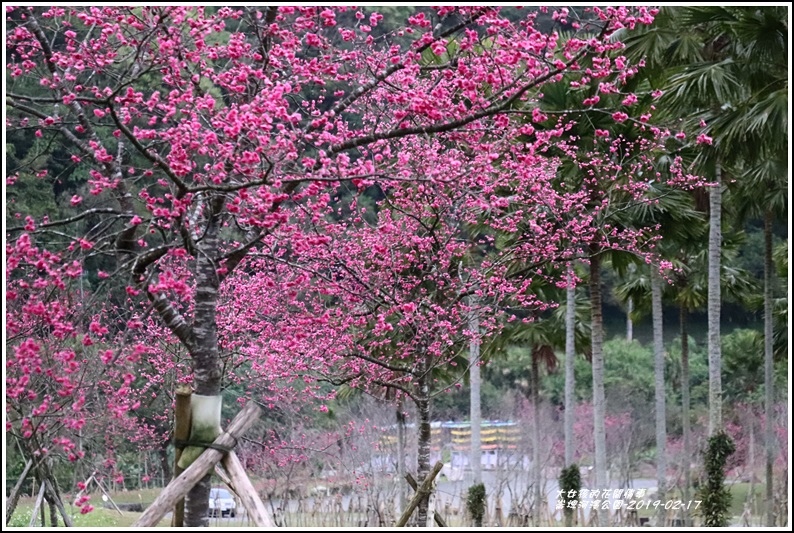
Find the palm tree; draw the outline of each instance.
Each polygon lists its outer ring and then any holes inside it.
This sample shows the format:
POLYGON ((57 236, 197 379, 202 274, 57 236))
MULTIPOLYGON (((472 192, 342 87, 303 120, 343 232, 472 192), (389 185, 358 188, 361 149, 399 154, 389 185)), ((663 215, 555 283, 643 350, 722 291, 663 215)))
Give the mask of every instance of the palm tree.
MULTIPOLYGON (((600 487, 608 487, 605 419, 606 415, 606 402, 604 386, 604 365, 603 352, 604 332, 602 302, 601 263, 614 253, 611 249, 603 247, 597 238, 590 243, 576 243, 571 253, 575 254, 579 249, 589 260, 590 328, 591 345, 590 349, 593 374, 593 404, 596 484, 600 487)), ((565 80, 545 87, 541 103, 544 111, 552 114, 560 112, 569 113, 571 109, 580 109, 578 121, 568 134, 575 137, 578 146, 589 147, 596 138, 595 131, 599 129, 611 130, 615 136, 631 139, 638 133, 629 126, 619 127, 603 109, 587 109, 582 100, 595 94, 597 86, 589 87, 582 91, 573 92, 565 80)), ((612 211, 619 211, 626 206, 620 203, 622 194, 617 191, 618 180, 612 176, 597 183, 587 181, 579 165, 578 155, 571 159, 565 154, 559 171, 561 187, 580 189, 584 187, 590 193, 589 208, 598 213, 598 223, 606 225, 613 222, 612 211), (608 209, 602 210, 604 202, 610 204, 608 209)), ((601 509, 597 509, 599 526, 607 526, 607 514, 601 509)), ((582 148, 581 155, 586 159, 588 149, 582 148)))
MULTIPOLYGON (((662 280, 659 270, 660 266, 657 262, 650 266, 652 300, 654 371, 656 437, 657 473, 657 493, 659 498, 664 500, 667 488, 666 474, 667 470, 666 451, 667 432, 666 423, 665 386, 665 362, 663 328, 662 301, 662 280)), ((657 520, 656 525, 663 527, 665 523, 665 510, 663 505, 657 509, 657 520)))
MULTIPOLYGON (((697 238, 701 220, 700 214, 695 210, 693 200, 687 192, 652 185, 647 192, 648 199, 653 201, 637 204, 625 212, 626 223, 641 227, 659 225, 662 239, 657 248, 660 255, 648 267, 648 283, 650 287, 653 334, 656 442, 657 482, 659 499, 663 499, 667 489, 666 473, 667 469, 666 452, 667 433, 666 418, 665 360, 662 307, 663 284, 660 261, 671 255, 671 251, 679 247, 681 242, 687 242, 697 238)), ((636 265, 630 264, 628 268, 619 269, 631 280, 642 276, 642 271, 637 269, 636 265)), ((622 299, 626 301, 644 300, 643 295, 624 291, 622 299)), ((663 526, 666 518, 665 508, 661 505, 657 510, 657 525, 663 526)), ((659 162, 662 171, 667 158, 663 157, 659 162)))
POLYGON ((564 440, 565 444, 564 461, 564 466, 569 467, 573 465, 576 452, 576 448, 574 440, 574 427, 576 402, 575 397, 575 358, 577 354, 582 354, 589 359, 591 358, 590 343, 590 312, 589 303, 583 298, 577 298, 577 294, 575 282, 576 273, 574 267, 570 266, 567 273, 566 303, 558 308, 554 314, 557 323, 564 322, 565 340, 564 426, 564 440))
MULTIPOLYGON (((720 344, 719 333, 719 258, 722 175, 724 165, 763 169, 765 162, 777 160, 786 148, 788 75, 787 66, 787 10, 784 6, 742 7, 700 6, 681 8, 663 8, 653 29, 642 32, 629 43, 630 54, 647 56, 649 65, 660 75, 670 74, 668 103, 694 111, 693 118, 707 122, 706 130, 714 139, 714 149, 705 153, 701 159, 713 169, 714 185, 710 190, 709 279, 709 344, 710 402, 709 432, 713 433, 721 428, 720 344)), ((772 340, 773 336, 771 301, 772 270, 770 260, 771 246, 767 243, 765 257, 765 345, 766 391, 772 392, 772 340)), ((772 497, 772 459, 773 439, 770 416, 765 430, 767 459, 767 499, 772 497)), ((765 175, 766 190, 773 189, 769 184, 784 179, 785 174, 773 162, 774 171, 765 175)), ((765 225, 770 227, 775 206, 764 212, 765 225)), ((767 510, 767 525, 774 525, 774 517, 769 504, 767 510)), ((764 195, 756 195, 764 205, 776 206, 764 195)), ((764 406, 771 416, 771 395, 764 406)))
MULTIPOLYGON (((684 482, 682 489, 682 498, 688 498, 691 485, 689 458, 694 455, 691 448, 691 432, 688 316, 691 312, 702 309, 707 302, 708 284, 706 269, 708 258, 707 251, 698 246, 698 236, 706 232, 705 226, 694 217, 686 224, 668 223, 664 226, 682 233, 663 242, 662 250, 674 265, 673 285, 664 285, 662 296, 679 308, 679 324, 681 340, 681 393, 683 444, 683 456, 687 458, 683 464, 684 482), (688 232, 690 237, 684 237, 688 232)), ((753 294, 756 289, 751 273, 732 266, 736 259, 741 239, 741 234, 726 233, 721 258, 721 288, 728 301, 744 302, 749 294, 753 294)), ((646 270, 638 270, 635 276, 624 277, 614 291, 620 300, 631 298, 639 302, 647 302, 652 282, 646 270)), ((639 305, 634 313, 638 316, 649 312, 648 305, 639 305)), ((685 525, 689 525, 689 513, 683 510, 685 525)), ((683 207, 676 213, 684 213, 683 207)))
MULTIPOLYGON (((787 128, 784 110, 788 104, 786 92, 782 89, 772 93, 763 101, 751 106, 745 113, 757 117, 752 129, 744 134, 745 145, 752 147, 753 152, 745 157, 751 162, 743 174, 736 195, 739 219, 744 219, 759 215, 763 219, 764 247, 764 287, 763 291, 765 394, 765 445, 766 497, 768 502, 773 501, 773 471, 775 447, 775 437, 772 424, 774 396, 774 343, 775 331, 773 313, 774 287, 776 282, 773 254, 773 226, 775 222, 785 218, 787 213, 788 151, 785 143, 787 128)), ((774 507, 767 504, 767 526, 773 526, 775 522, 774 507)), ((736 124, 730 124, 733 128, 727 131, 731 135, 741 135, 735 130, 736 124)), ((771 67, 780 70, 780 64, 771 67)))

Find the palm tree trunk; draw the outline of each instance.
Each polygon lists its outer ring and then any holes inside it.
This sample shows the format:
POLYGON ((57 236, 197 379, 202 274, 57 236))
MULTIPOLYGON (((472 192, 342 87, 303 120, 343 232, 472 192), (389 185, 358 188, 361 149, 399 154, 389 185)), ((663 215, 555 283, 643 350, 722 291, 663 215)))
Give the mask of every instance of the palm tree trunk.
POLYGON ((771 211, 766 211, 764 218, 764 350, 765 416, 764 437, 765 447, 766 509, 766 526, 774 528, 775 522, 773 483, 774 449, 775 439, 773 427, 774 378, 773 371, 773 329, 772 306, 773 261, 772 254, 772 224, 773 220, 771 211))
POLYGON ((720 322, 721 310, 721 289, 720 285, 721 259, 721 207, 722 199, 721 168, 718 162, 715 171, 715 184, 710 188, 709 199, 709 222, 708 261, 708 292, 707 305, 708 339, 709 395, 709 417, 708 434, 711 436, 722 429, 721 352, 720 322))
MULTIPOLYGON (((690 464, 692 455, 690 441, 690 389, 689 366, 689 350, 687 324, 687 311, 685 305, 681 303, 679 311, 681 343, 681 382, 683 437, 683 450, 684 462, 682 466, 684 478, 683 495, 683 501, 688 502, 690 493, 691 479, 690 464)), ((683 518, 685 527, 689 527, 689 513, 685 506, 683 506, 683 518)))
MULTIPOLYGON (((663 337, 662 292, 662 280, 656 264, 651 266, 651 276, 652 308, 654 359, 655 403, 656 436, 657 458, 657 478, 658 488, 657 499, 664 501, 666 490, 666 421, 665 388, 665 367, 663 337)), ((657 509, 657 527, 664 527, 666 515, 664 505, 660 505, 657 509)))
MULTIPOLYGON (((595 460, 596 486, 602 490, 608 488, 606 457, 605 426, 606 405, 604 387, 603 330, 602 297, 601 292, 599 247, 596 245, 591 246, 590 273, 591 325, 591 336, 593 396, 595 460)), ((599 527, 608 527, 608 517, 605 511, 598 509, 597 514, 599 527)))
POLYGON ((531 396, 533 413, 532 436, 532 455, 535 510, 532 514, 533 518, 533 524, 536 528, 540 526, 540 519, 542 502, 541 491, 540 439, 540 413, 539 404, 540 400, 539 391, 539 367, 537 358, 532 347, 531 348, 532 353, 531 360, 531 396))
POLYGON ((470 359, 469 363, 470 381, 470 409, 471 431, 470 461, 473 479, 472 484, 482 484, 481 461, 481 375, 479 363, 480 355, 479 328, 479 321, 476 312, 472 311, 469 320, 469 328, 473 336, 470 342, 470 359))
POLYGON ((626 318, 626 338, 629 342, 633 340, 633 321, 631 317, 634 307, 633 302, 633 298, 629 297, 627 301, 626 318))
POLYGON ((575 454, 574 432, 575 388, 575 288, 573 281, 573 271, 571 266, 568 272, 568 286, 566 292, 566 312, 565 321, 566 325, 565 358, 564 437, 565 445, 565 466, 573 465, 575 454))

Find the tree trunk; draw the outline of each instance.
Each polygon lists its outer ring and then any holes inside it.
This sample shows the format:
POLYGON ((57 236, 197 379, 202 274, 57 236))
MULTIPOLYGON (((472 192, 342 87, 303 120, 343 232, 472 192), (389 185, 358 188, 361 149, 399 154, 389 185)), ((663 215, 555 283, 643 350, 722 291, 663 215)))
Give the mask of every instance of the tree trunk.
POLYGON ((402 398, 398 401, 397 412, 397 429, 398 433, 397 452, 397 471, 398 475, 397 498, 397 510, 396 515, 398 516, 403 512, 405 503, 405 493, 402 482, 406 475, 405 455, 406 445, 405 422, 405 416, 403 412, 404 407, 402 398))
MULTIPOLYGON (((591 334, 594 427, 595 461, 596 487, 602 490, 608 488, 606 456, 605 422, 606 408, 604 385, 603 328, 602 301, 600 275, 600 265, 599 246, 593 245, 590 249, 591 254, 590 265, 591 334)), ((603 527, 608 526, 608 517, 606 512, 599 508, 597 512, 598 526, 603 527)))
POLYGON ((470 409, 471 431, 470 461, 472 473, 472 484, 482 484, 481 461, 481 375, 479 363, 480 355, 479 326, 479 320, 477 315, 473 310, 469 318, 469 328, 473 336, 470 343, 470 409))
POLYGON ((537 359, 534 353, 534 347, 530 347, 532 352, 531 363, 531 396, 533 413, 532 436, 532 455, 535 510, 532 514, 533 518, 533 524, 536 528, 540 526, 540 516, 542 508, 541 479, 540 450, 540 413, 539 404, 540 400, 539 391, 539 367, 537 359))
MULTIPOLYGON (((425 481, 431 470, 430 462, 431 442, 431 418, 428 380, 431 379, 429 375, 429 362, 425 356, 422 372, 418 379, 419 393, 416 403, 418 414, 418 450, 417 481, 421 486, 425 481)), ((416 522, 422 527, 427 523, 428 503, 428 498, 424 497, 420 500, 416 509, 416 522)))
POLYGON ((774 381, 773 348, 772 285, 774 281, 774 277, 772 250, 772 227, 773 219, 771 211, 766 211, 764 218, 764 372, 765 394, 764 406, 765 418, 764 432, 765 454, 766 511, 766 527, 774 527, 775 521, 773 482, 773 473, 775 449, 775 438, 773 424, 774 381))
POLYGON ((708 434, 711 436, 722 429, 721 352, 720 322, 721 308, 721 288, 720 284, 721 260, 721 206, 722 200, 721 169, 718 163, 715 170, 715 185, 710 187, 709 198, 710 202, 708 254, 708 295, 707 304, 708 340, 709 396, 709 419, 708 434))
MULTIPOLYGON (((160 460, 160 464, 162 472, 161 475, 161 481, 168 480, 172 477, 171 472, 170 460, 167 448, 162 446, 158 451, 158 455, 160 460)), ((164 482, 160 484, 164 486, 164 482)))
MULTIPOLYGON (((687 325, 687 311, 685 305, 681 304, 679 309, 681 344, 681 383, 683 438, 683 448, 684 464, 682 465, 684 478, 683 495, 683 501, 688 502, 690 497, 691 478, 690 465, 692 455, 690 441, 690 389, 689 366, 689 349, 687 325)), ((683 518, 685 527, 691 527, 689 513, 685 506, 682 506, 683 518)))
POLYGON ((49 499, 47 499, 47 504, 49 509, 50 519, 50 527, 58 527, 58 513, 57 508, 55 503, 49 499))
MULTIPOLYGON (((191 441, 213 442, 220 434, 221 395, 207 396, 194 393, 191 397, 191 441)), ((187 493, 185 500, 184 527, 207 527, 209 523, 208 515, 209 511, 209 500, 211 480, 211 472, 209 472, 187 493)), ((183 451, 178 464, 179 468, 186 469, 203 453, 205 447, 195 446, 188 446, 183 451)))
MULTIPOLYGON (((219 279, 216 262, 219 252, 218 232, 220 228, 219 214, 225 201, 220 195, 209 201, 206 208, 209 212, 206 229, 196 261, 196 286, 193 328, 195 343, 192 353, 194 394, 191 403, 191 440, 196 441, 212 442, 220 433, 221 399, 220 395, 222 375, 219 354, 216 315, 218 299, 219 279)), ((211 474, 208 474, 189 491, 186 497, 184 523, 186 527, 205 527, 209 525, 208 517, 211 474)), ((180 466, 185 469, 204 449, 188 447, 183 450, 180 466)))
POLYGON ((631 315, 634 309, 633 298, 629 297, 627 301, 626 318, 626 338, 629 342, 633 340, 633 321, 631 315))
POLYGON ((755 409, 751 404, 750 409, 750 420, 748 420, 749 432, 748 457, 750 477, 750 482, 747 498, 745 504, 746 509, 752 509, 752 505, 755 500, 755 495, 756 455, 754 419, 756 415, 755 409))
MULTIPOLYGON (((73 527, 72 520, 66 512, 60 492, 58 488, 57 482, 47 461, 41 461, 37 467, 37 476, 45 489, 45 494, 47 502, 51 505, 51 513, 53 506, 59 511, 66 527, 73 527)), ((43 523, 45 511, 42 506, 41 510, 43 523)), ((57 517, 56 521, 52 523, 53 527, 57 525, 57 517)))
POLYGON ((565 466, 570 466, 574 463, 575 451, 574 435, 575 403, 575 315, 575 288, 573 280, 573 269, 571 265, 568 272, 568 284, 566 292, 566 312, 565 321, 566 325, 565 364, 564 430, 565 450, 565 466))
MULTIPOLYGON (((192 392, 191 387, 185 384, 178 384, 175 393, 174 416, 174 424, 173 435, 175 440, 188 440, 190 435, 191 425, 191 398, 192 392)), ((172 527, 184 527, 185 499, 181 499, 176 503, 172 517, 172 527)), ((174 457, 174 477, 177 477, 185 470, 179 466, 183 448, 181 447, 176 447, 174 457)))
MULTIPOLYGON (((655 404, 656 437, 657 459, 657 477, 658 491, 656 498, 665 502, 666 486, 666 416, 665 393, 665 367, 663 335, 662 294, 662 280, 656 264, 650 267, 650 274, 652 297, 652 308, 654 359, 655 404)), ((660 505, 657 509, 657 527, 664 527, 666 515, 664 505, 660 505)))

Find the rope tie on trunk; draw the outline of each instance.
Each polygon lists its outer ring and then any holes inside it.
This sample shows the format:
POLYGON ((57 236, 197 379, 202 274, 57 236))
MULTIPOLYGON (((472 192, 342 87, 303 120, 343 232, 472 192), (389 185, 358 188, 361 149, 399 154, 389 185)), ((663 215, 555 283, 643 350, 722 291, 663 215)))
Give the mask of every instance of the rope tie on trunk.
POLYGON ((226 446, 221 444, 217 444, 213 442, 209 442, 190 440, 172 439, 174 446, 178 449, 183 449, 189 446, 191 446, 215 449, 227 453, 231 452, 237 444, 237 439, 233 437, 234 443, 230 446, 226 446))

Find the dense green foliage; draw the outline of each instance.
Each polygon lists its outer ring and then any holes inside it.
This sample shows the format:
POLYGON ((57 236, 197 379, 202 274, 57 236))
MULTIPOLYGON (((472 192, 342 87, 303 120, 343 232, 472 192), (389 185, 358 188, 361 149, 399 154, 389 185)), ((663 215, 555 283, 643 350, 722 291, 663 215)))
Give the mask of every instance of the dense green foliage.
POLYGON ((468 490, 466 504, 467 509, 476 527, 482 527, 486 503, 486 492, 484 483, 480 483, 471 486, 468 490))
POLYGON ((731 505, 731 493, 725 486, 725 466, 729 456, 733 454, 736 448, 732 439, 725 432, 719 432, 710 437, 705 455, 706 482, 699 491, 698 499, 702 501, 701 512, 705 526, 712 527, 725 527, 729 525, 728 511, 731 505))
POLYGON ((578 465, 572 464, 562 469, 559 479, 559 484, 562 495, 561 499, 563 507, 566 527, 571 527, 574 514, 574 508, 569 507, 569 502, 578 502, 578 495, 581 488, 581 478, 578 465))

